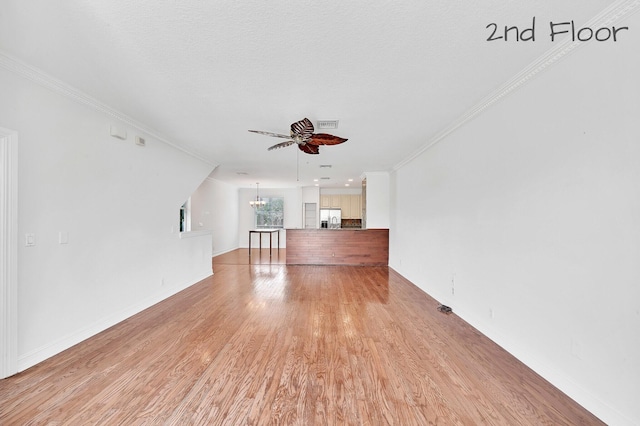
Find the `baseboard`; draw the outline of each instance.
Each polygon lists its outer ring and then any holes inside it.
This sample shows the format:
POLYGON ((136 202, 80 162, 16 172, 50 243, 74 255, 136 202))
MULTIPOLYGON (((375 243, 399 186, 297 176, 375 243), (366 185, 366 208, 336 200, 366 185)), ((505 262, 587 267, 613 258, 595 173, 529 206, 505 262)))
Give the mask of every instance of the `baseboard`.
POLYGON ((214 257, 228 253, 236 250, 242 247, 236 246, 237 247, 221 251, 215 252, 214 252, 212 256, 214 257))
MULTIPOLYGON (((594 415, 607 424, 625 426, 632 426, 636 423, 577 383, 563 372, 552 366, 534 357, 526 350, 513 343, 510 339, 498 332, 485 321, 471 313, 463 311, 452 303, 455 314, 531 369, 594 415)), ((420 287, 414 284, 419 289, 435 299, 440 300, 435 295, 428 293, 420 287)), ((390 268, 408 281, 396 268, 390 268)), ((441 300, 446 300, 446 297, 441 300)))
POLYGON ((212 270, 206 270, 194 276, 180 285, 172 287, 160 293, 155 294, 150 297, 116 313, 112 314, 55 341, 40 347, 22 355, 18 355, 18 372, 23 371, 93 336, 160 302, 193 285, 212 275, 212 270))
POLYGON ((636 423, 577 383, 563 372, 532 356, 527 351, 515 344, 511 343, 509 339, 485 324, 485 321, 480 320, 472 314, 462 312, 458 309, 454 313, 471 325, 484 335, 500 346, 513 356, 590 412, 607 424, 614 425, 635 425, 636 423))

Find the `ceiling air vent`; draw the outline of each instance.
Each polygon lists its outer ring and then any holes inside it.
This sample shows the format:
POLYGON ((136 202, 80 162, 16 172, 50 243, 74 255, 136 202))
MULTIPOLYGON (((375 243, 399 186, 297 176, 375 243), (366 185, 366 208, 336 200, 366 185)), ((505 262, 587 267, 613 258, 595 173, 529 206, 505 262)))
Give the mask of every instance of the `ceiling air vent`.
POLYGON ((320 180, 330 180, 330 177, 321 177, 320 180))
POLYGON ((322 164, 318 166, 321 168, 331 168, 332 166, 333 165, 326 164, 322 164))
POLYGON ((320 129, 337 129, 338 127, 339 120, 318 120, 317 123, 317 128, 320 129))

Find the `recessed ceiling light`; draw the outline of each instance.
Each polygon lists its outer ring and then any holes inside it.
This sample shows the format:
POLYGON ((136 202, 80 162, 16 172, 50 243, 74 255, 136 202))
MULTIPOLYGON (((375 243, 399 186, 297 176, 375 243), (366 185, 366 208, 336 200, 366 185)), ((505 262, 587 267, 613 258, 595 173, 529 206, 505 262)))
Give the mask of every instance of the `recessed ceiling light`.
POLYGON ((353 179, 348 179, 349 182, 353 182, 353 179))
POLYGON ((318 179, 313 179, 314 182, 318 182, 318 179))
POLYGON ((316 183, 315 186, 318 187, 320 185, 316 183))
POLYGON ((347 183, 344 185, 347 186, 347 187, 351 185, 347 183))

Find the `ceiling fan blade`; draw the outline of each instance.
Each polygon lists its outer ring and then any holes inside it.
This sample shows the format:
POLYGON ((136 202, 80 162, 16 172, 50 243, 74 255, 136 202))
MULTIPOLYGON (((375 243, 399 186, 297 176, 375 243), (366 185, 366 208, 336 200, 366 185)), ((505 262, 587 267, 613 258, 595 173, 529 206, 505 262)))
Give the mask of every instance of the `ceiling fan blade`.
POLYGON ((322 133, 313 134, 306 144, 317 145, 335 145, 340 144, 348 140, 348 139, 328 134, 322 133))
POLYGON ((281 138, 290 139, 291 137, 291 135, 286 135, 275 133, 263 131, 253 130, 249 130, 247 131, 251 132, 268 136, 281 138))
POLYGON ((304 119, 294 123, 291 126, 291 131, 292 135, 296 135, 300 136, 303 141, 306 141, 312 137, 314 129, 312 122, 308 118, 304 118, 304 119))
POLYGON ((269 151, 289 146, 294 144, 297 143, 291 140, 285 142, 279 143, 268 148, 269 151))
POLYGON ((298 146, 300 150, 308 154, 319 154, 319 147, 314 145, 306 144, 299 144, 298 146))

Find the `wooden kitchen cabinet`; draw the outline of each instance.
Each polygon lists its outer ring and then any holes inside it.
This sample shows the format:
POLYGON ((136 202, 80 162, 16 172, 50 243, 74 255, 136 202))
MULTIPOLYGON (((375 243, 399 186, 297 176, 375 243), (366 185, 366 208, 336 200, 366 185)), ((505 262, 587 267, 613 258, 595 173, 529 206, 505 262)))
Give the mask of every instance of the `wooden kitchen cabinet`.
POLYGON ((328 194, 320 196, 320 208, 328 208, 341 209, 342 215, 341 213, 342 219, 362 219, 362 199, 361 195, 339 194, 328 194))
POLYGON ((340 197, 341 213, 342 219, 353 219, 353 213, 351 207, 351 195, 341 195, 340 197))
POLYGON ((334 208, 339 209, 342 207, 340 195, 330 194, 326 195, 321 195, 320 198, 320 208, 334 208))
POLYGON ((362 209, 361 196, 359 195, 351 195, 349 200, 350 204, 350 211, 351 219, 361 219, 362 217, 362 209))

